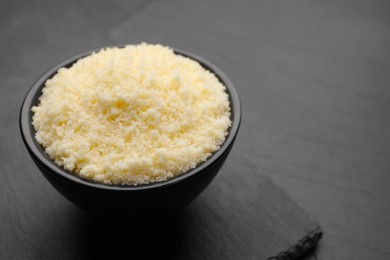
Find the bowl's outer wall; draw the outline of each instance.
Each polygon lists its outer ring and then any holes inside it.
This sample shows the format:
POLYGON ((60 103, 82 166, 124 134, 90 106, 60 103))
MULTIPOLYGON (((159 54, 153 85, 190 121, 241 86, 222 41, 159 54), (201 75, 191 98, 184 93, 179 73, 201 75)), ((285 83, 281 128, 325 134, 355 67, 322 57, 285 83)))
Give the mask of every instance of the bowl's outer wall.
MULTIPOLYGON (((158 185, 151 188, 140 189, 134 188, 135 189, 122 188, 116 189, 97 187, 93 185, 85 185, 85 180, 79 181, 74 181, 74 176, 70 177, 71 173, 67 173, 64 177, 53 169, 54 162, 48 157, 43 148, 36 141, 34 136, 35 130, 31 124, 33 114, 31 111, 31 107, 38 104, 46 79, 52 77, 56 72, 58 68, 50 71, 40 78, 33 86, 39 85, 31 100, 26 105, 26 100, 23 102, 20 119, 21 134, 32 159, 49 182, 64 196, 79 207, 87 211, 102 214, 113 214, 117 215, 126 213, 134 216, 157 215, 167 214, 187 204, 199 195, 208 185, 213 179, 221 168, 233 145, 238 131, 241 117, 241 109, 237 94, 232 84, 226 76, 216 67, 199 56, 185 52, 175 50, 176 53, 183 55, 198 61, 202 66, 216 74, 220 81, 226 85, 232 110, 231 115, 231 119, 236 128, 232 130, 229 128, 229 135, 225 138, 230 140, 225 150, 216 157, 214 161, 194 174, 189 174, 185 173, 181 176, 171 179, 175 182, 167 181, 167 185, 158 185), (36 148, 39 154, 52 163, 48 165, 39 158, 36 148), (36 149, 35 149, 30 148, 32 142, 36 149), (28 106, 28 114, 26 111, 26 106, 28 106)), ((61 64, 61 67, 70 67, 76 60, 92 52, 90 52, 76 56, 61 64)))
POLYGON ((209 184, 214 178, 222 166, 232 147, 231 145, 221 157, 204 172, 190 176, 184 180, 173 185, 167 186, 163 186, 157 189, 147 189, 130 191, 122 190, 96 189, 84 186, 59 177, 33 158, 35 163, 46 178, 61 194, 80 208, 86 211, 101 215, 124 215, 137 217, 148 216, 159 216, 166 215, 186 205, 198 196, 209 184))

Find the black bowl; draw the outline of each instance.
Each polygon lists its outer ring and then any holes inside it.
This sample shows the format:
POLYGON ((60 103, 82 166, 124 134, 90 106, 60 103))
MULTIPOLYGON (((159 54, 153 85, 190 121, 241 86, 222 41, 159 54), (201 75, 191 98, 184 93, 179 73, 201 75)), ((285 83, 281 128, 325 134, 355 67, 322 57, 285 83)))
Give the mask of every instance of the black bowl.
POLYGON ((32 115, 31 108, 38 104, 46 80, 50 78, 62 67, 69 67, 79 59, 99 50, 95 49, 75 56, 55 66, 37 80, 24 99, 20 114, 20 129, 23 140, 31 157, 42 173, 55 188, 64 196, 79 207, 89 212, 112 215, 149 216, 161 216, 180 208, 187 204, 200 194, 214 178, 223 164, 232 147, 240 125, 241 109, 238 95, 233 85, 223 72, 208 61, 196 55, 185 51, 174 49, 175 53, 192 59, 198 62, 206 69, 214 73, 226 87, 230 102, 232 123, 225 141, 218 151, 212 154, 212 156, 195 168, 169 180, 145 185, 133 186, 108 185, 85 180, 71 173, 56 165, 52 159, 46 154, 43 148, 35 139, 35 130, 32 124, 32 115))

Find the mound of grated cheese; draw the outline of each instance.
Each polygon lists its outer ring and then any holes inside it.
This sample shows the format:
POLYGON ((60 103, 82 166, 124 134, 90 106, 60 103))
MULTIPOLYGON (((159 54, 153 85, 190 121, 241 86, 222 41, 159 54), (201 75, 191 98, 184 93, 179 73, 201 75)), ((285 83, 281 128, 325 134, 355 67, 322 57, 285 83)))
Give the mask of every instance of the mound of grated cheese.
POLYGON ((38 106, 33 107, 33 125, 36 130, 36 140, 44 147, 46 152, 59 166, 86 179, 109 184, 134 185, 163 181, 185 172, 207 159, 224 141, 230 124, 230 106, 224 84, 220 83, 215 75, 204 69, 197 61, 175 54, 170 48, 159 45, 143 44, 137 45, 129 45, 123 48, 108 48, 80 59, 69 68, 62 68, 50 79, 46 83, 38 106))

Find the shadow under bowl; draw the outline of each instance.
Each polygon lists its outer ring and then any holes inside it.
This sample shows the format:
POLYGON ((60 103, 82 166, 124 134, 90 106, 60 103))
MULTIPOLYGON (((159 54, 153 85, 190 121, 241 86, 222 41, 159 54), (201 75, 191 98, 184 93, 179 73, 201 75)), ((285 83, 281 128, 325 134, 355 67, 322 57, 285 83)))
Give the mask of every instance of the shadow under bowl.
POLYGON ((20 129, 23 140, 32 159, 49 182, 64 196, 80 208, 95 214, 113 216, 119 216, 124 215, 137 217, 152 216, 161 216, 169 214, 186 205, 198 196, 210 183, 216 175, 223 164, 232 147, 239 129, 241 117, 241 108, 238 95, 232 83, 223 72, 210 62, 201 57, 186 51, 173 49, 176 54, 184 56, 199 62, 204 68, 214 73, 220 81, 226 88, 230 103, 232 124, 228 131, 225 142, 221 145, 220 149, 213 153, 207 160, 196 167, 178 176, 166 181, 137 186, 125 185, 108 185, 83 179, 61 168, 46 154, 44 149, 35 139, 35 130, 32 124, 32 113, 31 108, 39 104, 39 99, 46 81, 56 74, 59 68, 72 66, 79 59, 99 50, 95 49, 75 56, 55 66, 38 79, 30 89, 23 102, 20 113, 20 129))

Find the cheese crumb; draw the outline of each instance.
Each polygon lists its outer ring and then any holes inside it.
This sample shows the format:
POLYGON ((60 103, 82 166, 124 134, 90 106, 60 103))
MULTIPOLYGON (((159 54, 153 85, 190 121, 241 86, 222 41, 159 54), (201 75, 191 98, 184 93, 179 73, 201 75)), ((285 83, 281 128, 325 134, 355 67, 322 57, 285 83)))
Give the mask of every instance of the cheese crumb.
POLYGON ((174 53, 172 49, 159 45, 143 44, 137 45, 129 45, 122 48, 107 48, 80 59, 69 68, 62 68, 50 79, 46 81, 39 105, 33 107, 33 125, 36 131, 36 140, 44 147, 46 152, 59 166, 85 179, 108 184, 137 185, 168 180, 191 169, 208 158, 224 141, 231 123, 230 118, 230 106, 225 86, 219 82, 216 76, 201 66, 198 62, 174 53))

